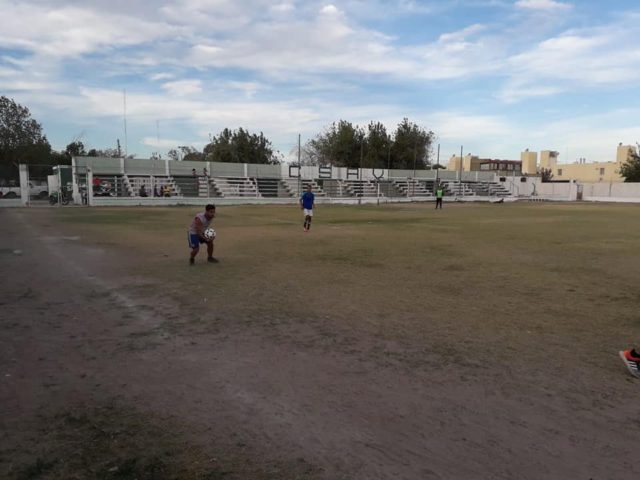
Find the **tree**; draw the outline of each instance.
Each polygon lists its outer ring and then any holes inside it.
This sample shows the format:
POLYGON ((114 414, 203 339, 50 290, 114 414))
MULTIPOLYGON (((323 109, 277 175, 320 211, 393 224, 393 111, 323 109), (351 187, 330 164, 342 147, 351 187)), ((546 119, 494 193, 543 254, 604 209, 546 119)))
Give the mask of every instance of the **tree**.
POLYGON ((18 179, 18 170, 17 165, 20 163, 37 164, 50 163, 51 147, 46 137, 42 132, 42 127, 36 120, 32 118, 29 109, 4 96, 0 96, 0 178, 12 179, 18 179))
POLYGON ((383 123, 371 121, 365 130, 344 120, 332 123, 324 132, 307 142, 304 149, 308 158, 312 159, 317 165, 334 165, 340 167, 386 168, 400 168, 411 169, 415 168, 424 169, 429 165, 429 158, 435 135, 432 131, 427 131, 405 118, 398 126, 393 139, 388 133, 383 123))
POLYGON ((353 126, 350 122, 343 120, 331 124, 324 132, 318 135, 307 143, 306 147, 318 161, 318 165, 332 165, 340 167, 360 167, 360 162, 361 154, 364 154, 365 133, 359 126, 353 126))
POLYGON ((88 151, 86 155, 92 157, 98 157, 117 158, 121 158, 121 153, 118 149, 114 148, 109 148, 102 150, 93 148, 88 151))
POLYGON ((241 127, 234 131, 226 128, 218 135, 211 138, 211 142, 204 147, 203 152, 203 156, 205 160, 220 162, 250 163, 265 164, 280 164, 281 158, 277 152, 274 152, 271 142, 266 138, 262 132, 259 134, 253 134, 241 127))
POLYGON ((621 165, 619 173, 625 180, 625 182, 640 182, 640 144, 638 144, 638 150, 634 151, 633 147, 629 149, 629 157, 627 161, 621 165))
POLYGON ((435 134, 430 131, 428 132, 421 127, 405 118, 397 127, 394 137, 391 159, 392 161, 391 168, 410 169, 425 169, 429 164, 429 158, 435 134))
POLYGON ((319 164, 316 152, 309 148, 308 143, 300 148, 300 152, 299 163, 298 160, 298 145, 290 149, 288 154, 289 158, 294 158, 297 160, 292 164, 303 166, 316 166, 319 164))
POLYGON ((181 153, 181 157, 182 161, 205 161, 205 155, 197 150, 195 147, 189 146, 179 146, 178 148, 181 153))
POLYGON ((367 128, 366 149, 367 153, 363 164, 363 168, 388 168, 390 161, 391 147, 393 142, 391 138, 387 133, 386 128, 382 123, 371 121, 367 128))
POLYGON ((70 160, 73 156, 82 156, 86 155, 85 147, 82 141, 76 140, 67 145, 64 152, 65 156, 70 160))
POLYGON ((541 168, 540 173, 542 182, 549 182, 552 180, 553 176, 552 169, 550 168, 541 168))

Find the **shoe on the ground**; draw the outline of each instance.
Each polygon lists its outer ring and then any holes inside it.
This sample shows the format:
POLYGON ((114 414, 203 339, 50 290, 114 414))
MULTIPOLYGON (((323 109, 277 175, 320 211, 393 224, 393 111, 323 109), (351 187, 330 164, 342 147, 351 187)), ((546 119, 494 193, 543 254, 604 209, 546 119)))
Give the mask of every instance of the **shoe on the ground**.
POLYGON ((213 257, 208 257, 207 260, 210 263, 219 263, 219 260, 213 257))
POLYGON ((196 260, 192 257, 189 258, 189 263, 190 265, 194 265, 195 261, 196 260))
POLYGON ((640 355, 632 349, 629 350, 621 351, 620 350, 619 354, 625 365, 631 374, 636 378, 640 378, 640 355))

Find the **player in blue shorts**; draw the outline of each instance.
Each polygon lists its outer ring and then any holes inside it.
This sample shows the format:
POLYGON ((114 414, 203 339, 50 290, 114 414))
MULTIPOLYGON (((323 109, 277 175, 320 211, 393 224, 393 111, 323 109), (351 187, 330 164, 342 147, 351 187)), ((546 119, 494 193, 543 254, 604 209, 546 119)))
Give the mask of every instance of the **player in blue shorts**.
POLYGON ((303 211, 304 217, 304 231, 307 232, 309 231, 313 214, 313 210, 315 197, 314 193, 312 191, 312 185, 308 183, 307 187, 307 191, 303 193, 300 199, 300 206, 303 211))
POLYGON ((217 259, 213 257, 214 243, 214 239, 207 240, 204 236, 204 232, 209 226, 216 213, 216 207, 212 204, 207 204, 204 212, 196 214, 188 230, 188 240, 191 251, 189 261, 190 265, 194 265, 195 258, 199 251, 200 244, 206 244, 208 256, 207 261, 211 263, 218 263, 217 259))

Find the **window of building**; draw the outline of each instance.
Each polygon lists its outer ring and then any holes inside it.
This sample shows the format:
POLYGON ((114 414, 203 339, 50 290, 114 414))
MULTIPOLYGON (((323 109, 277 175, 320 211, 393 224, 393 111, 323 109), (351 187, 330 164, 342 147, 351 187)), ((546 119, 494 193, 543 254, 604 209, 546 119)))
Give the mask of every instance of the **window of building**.
POLYGON ((600 175, 604 175, 605 173, 605 168, 600 168, 600 175))
POLYGON ((557 174, 558 176, 562 176, 562 169, 558 169, 557 172, 558 172, 557 174))

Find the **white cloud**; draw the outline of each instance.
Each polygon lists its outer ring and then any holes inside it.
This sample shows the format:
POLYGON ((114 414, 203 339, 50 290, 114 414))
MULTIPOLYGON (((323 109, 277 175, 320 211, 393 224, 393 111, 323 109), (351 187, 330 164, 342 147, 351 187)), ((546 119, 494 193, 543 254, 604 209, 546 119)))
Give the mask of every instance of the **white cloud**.
POLYGON ((278 3, 280 4, 273 5, 269 7, 271 12, 278 14, 287 13, 291 12, 295 10, 295 8, 294 4, 290 3, 278 3))
POLYGON ((167 82, 162 85, 163 89, 169 94, 173 96, 185 96, 196 95, 202 93, 202 82, 199 80, 178 80, 180 81, 167 82))
POLYGON ((66 6, 55 8, 40 7, 32 4, 19 4, 2 2, 0 6, 0 17, 12 20, 4 23, 0 35, 0 47, 24 50, 49 58, 73 57, 130 45, 136 45, 165 37, 177 35, 175 29, 169 26, 117 14, 101 14, 86 8, 66 6))
MULTIPOLYGON (((464 142, 471 150, 498 156, 516 146, 517 138, 527 138, 535 130, 556 139, 556 133, 542 129, 521 129, 493 112, 496 97, 506 103, 523 102, 535 112, 534 100, 567 92, 598 92, 640 86, 640 52, 638 15, 620 13, 608 21, 591 18, 589 27, 561 31, 554 19, 572 22, 582 11, 580 6, 557 0, 459 0, 452 2, 397 0, 276 0, 164 0, 157 3, 133 2, 121 13, 122 0, 0 0, 0 17, 13 19, 0 32, 0 91, 15 94, 35 111, 50 111, 50 117, 80 124, 103 121, 121 124, 123 87, 128 91, 128 112, 131 124, 154 124, 156 119, 171 119, 184 130, 171 136, 189 138, 188 129, 204 136, 218 128, 243 126, 267 131, 275 138, 317 133, 323 126, 340 117, 365 124, 370 120, 381 120, 392 130, 405 115, 435 129, 444 142, 464 142), (420 111, 438 106, 441 93, 444 101, 459 104, 461 98, 469 99, 469 110, 420 116, 420 111), (457 17, 458 30, 447 31, 437 14, 444 9, 464 9, 470 14, 457 17), (400 18, 410 16, 406 29, 394 29, 400 18), (488 14, 474 15, 482 6, 488 14), (468 91, 478 91, 477 102, 468 91), (424 20, 424 28, 415 26, 424 20)), ((596 128, 587 126, 575 136, 593 134, 596 128)), ((154 139, 147 131, 139 138, 154 139)))
POLYGON ((141 144, 158 149, 164 149, 168 150, 173 149, 180 145, 187 145, 197 147, 202 147, 206 143, 200 140, 191 141, 183 139, 169 139, 153 137, 143 137, 140 142, 141 144))
POLYGON ((170 79, 175 78, 175 75, 170 73, 156 73, 158 74, 153 74, 149 76, 149 79, 153 81, 158 81, 170 79))
POLYGON ((438 43, 444 44, 456 42, 461 42, 465 41, 468 37, 487 29, 485 25, 478 24, 474 24, 460 30, 452 32, 445 33, 441 35, 438 39, 438 43))
POLYGON ((554 11, 567 10, 573 7, 572 5, 567 3, 558 2, 554 0, 518 0, 515 4, 516 7, 523 9, 533 10, 540 11, 554 11))
POLYGON ((230 81, 224 85, 229 88, 243 92, 243 97, 250 99, 254 97, 258 91, 262 90, 264 87, 263 85, 257 82, 230 81))
POLYGON ((504 86, 498 96, 508 101, 534 96, 549 95, 579 88, 631 85, 640 81, 640 72, 636 67, 640 62, 640 45, 636 42, 629 42, 629 38, 634 38, 640 35, 640 28, 627 18, 619 22, 591 29, 573 30, 541 42, 527 51, 514 55, 508 60, 510 79, 504 86))
POLYGON ((335 5, 331 4, 324 6, 320 9, 320 13, 328 15, 334 15, 339 14, 339 10, 338 9, 335 5))

